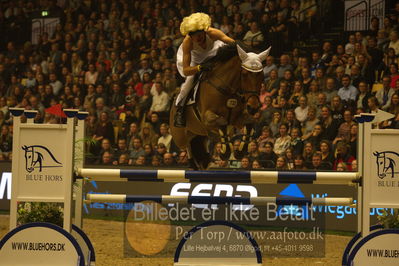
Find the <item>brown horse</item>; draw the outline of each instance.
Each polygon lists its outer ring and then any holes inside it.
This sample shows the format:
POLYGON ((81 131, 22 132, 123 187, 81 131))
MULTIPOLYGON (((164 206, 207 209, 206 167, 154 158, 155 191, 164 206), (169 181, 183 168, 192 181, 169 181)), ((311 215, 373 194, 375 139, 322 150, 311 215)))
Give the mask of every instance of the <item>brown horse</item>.
POLYGON ((170 113, 170 127, 173 140, 180 149, 187 149, 191 164, 194 169, 206 169, 211 159, 208 150, 208 136, 211 131, 215 131, 229 125, 239 128, 252 122, 252 117, 248 114, 247 107, 248 100, 254 96, 258 97, 260 87, 264 78, 262 62, 268 55, 270 48, 259 54, 251 53, 247 53, 238 46, 228 45, 220 48, 216 56, 210 60, 214 65, 211 71, 204 73, 200 79, 199 92, 196 98, 196 104, 187 106, 185 111, 186 119, 186 128, 178 128, 173 126, 176 108, 174 103, 170 113))

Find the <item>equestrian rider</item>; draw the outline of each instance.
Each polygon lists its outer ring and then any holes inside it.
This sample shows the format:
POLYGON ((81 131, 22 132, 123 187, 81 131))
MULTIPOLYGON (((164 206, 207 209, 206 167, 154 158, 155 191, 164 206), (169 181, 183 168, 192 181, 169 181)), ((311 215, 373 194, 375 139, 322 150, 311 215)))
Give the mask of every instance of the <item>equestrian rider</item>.
POLYGON ((215 56, 218 48, 228 43, 232 43, 235 41, 227 36, 220 30, 210 27, 211 23, 210 17, 204 13, 194 13, 189 16, 184 18, 180 26, 180 30, 183 36, 185 37, 177 52, 177 67, 181 75, 186 78, 185 82, 181 85, 180 92, 176 100, 177 111, 176 112, 174 124, 177 127, 185 127, 186 121, 185 122, 184 110, 187 97, 193 85, 194 79, 194 75, 199 72, 209 70, 209 66, 201 65, 204 60, 209 57, 215 56))

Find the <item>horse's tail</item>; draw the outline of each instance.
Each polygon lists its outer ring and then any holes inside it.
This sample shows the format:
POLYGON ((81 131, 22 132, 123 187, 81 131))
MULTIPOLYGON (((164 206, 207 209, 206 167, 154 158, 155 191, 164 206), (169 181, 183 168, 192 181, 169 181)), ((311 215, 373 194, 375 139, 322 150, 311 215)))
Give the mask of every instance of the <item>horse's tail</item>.
POLYGON ((54 161, 55 162, 59 164, 63 164, 57 160, 52 153, 47 147, 40 145, 34 145, 30 147, 36 147, 41 148, 47 151, 47 152, 54 161))

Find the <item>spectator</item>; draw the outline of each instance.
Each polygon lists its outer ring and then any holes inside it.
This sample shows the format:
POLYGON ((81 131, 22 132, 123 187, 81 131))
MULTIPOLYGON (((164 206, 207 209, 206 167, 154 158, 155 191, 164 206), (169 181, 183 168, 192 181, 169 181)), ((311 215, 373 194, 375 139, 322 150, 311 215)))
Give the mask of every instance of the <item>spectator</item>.
POLYGON ((163 91, 163 86, 161 82, 158 82, 154 83, 154 88, 151 92, 152 96, 152 104, 150 108, 150 112, 154 112, 166 114, 167 111, 168 113, 169 101, 169 97, 167 93, 163 91))
POLYGON ((350 136, 350 129, 351 127, 354 123, 351 111, 348 109, 344 111, 344 122, 339 126, 337 136, 334 141, 333 144, 335 144, 339 141, 344 141, 349 142, 350 136))
POLYGON ((323 138, 323 129, 321 125, 322 124, 317 123, 314 127, 312 131, 308 134, 303 136, 303 140, 305 140, 312 143, 312 146, 317 150, 319 150, 319 146, 321 141, 323 138))
POLYGON ((251 162, 249 158, 247 157, 243 157, 240 162, 240 167, 244 170, 250 170, 251 166, 251 162))
POLYGON ((169 152, 171 151, 172 137, 170 133, 169 132, 169 128, 168 124, 165 124, 165 123, 160 126, 160 136, 158 139, 158 146, 163 143, 166 148, 167 152, 169 152))
POLYGON ((110 143, 113 144, 114 142, 114 129, 111 122, 109 121, 108 114, 107 112, 102 112, 100 116, 99 122, 94 133, 93 138, 94 140, 99 141, 100 141, 105 138, 110 140, 110 143))
POLYGON ((139 156, 145 156, 145 152, 143 148, 142 143, 140 138, 136 137, 137 138, 133 138, 132 142, 133 142, 131 150, 130 148, 129 160, 129 164, 131 165, 135 163, 139 156))
POLYGON ((339 163, 344 163, 347 165, 347 169, 350 171, 352 170, 351 165, 353 160, 355 160, 355 159, 349 152, 349 145, 344 141, 340 141, 342 142, 338 142, 336 146, 336 156, 334 161, 333 170, 338 170, 339 163))
POLYGON ((291 108, 295 108, 299 106, 299 100, 300 96, 303 96, 303 85, 301 81, 298 80, 294 82, 293 91, 293 92, 290 97, 288 102, 291 106, 291 108))
POLYGON ((283 77, 286 70, 290 70, 293 71, 293 67, 289 62, 289 56, 286 54, 282 54, 280 58, 280 64, 278 68, 278 78, 282 78, 283 77))
POLYGON ((303 152, 304 164, 307 169, 310 169, 312 166, 312 156, 314 152, 315 151, 312 143, 310 142, 305 142, 303 152))
POLYGON ((153 157, 152 155, 151 166, 154 167, 159 167, 161 164, 161 160, 159 156, 158 155, 154 155, 153 157))
POLYGON ((331 101, 331 112, 332 118, 337 120, 339 121, 343 120, 343 105, 340 97, 338 96, 334 96, 331 101))
POLYGON ((12 136, 10 132, 9 127, 8 125, 3 125, 1 126, 0 141, 0 151, 2 155, 6 158, 9 158, 9 156, 12 151, 12 136))
POLYGON ((344 75, 341 80, 343 87, 341 87, 338 91, 338 95, 341 99, 341 100, 346 102, 349 103, 354 102, 358 93, 358 90, 354 86, 349 83, 351 83, 351 79, 349 75, 344 75))
POLYGON ((302 155, 301 154, 297 154, 295 155, 294 156, 294 170, 306 170, 304 159, 302 155))
POLYGON ((178 156, 177 163, 178 166, 183 167, 187 167, 189 164, 188 156, 187 151, 181 151, 178 156))
POLYGON ((102 155, 100 164, 103 165, 112 165, 113 163, 113 158, 112 154, 108 152, 104 152, 102 155))
POLYGON ((150 123, 144 123, 141 128, 140 134, 139 135, 142 141, 143 141, 143 145, 149 144, 152 148, 153 147, 157 144, 158 138, 157 134, 154 131, 150 123))
POLYGON ((115 157, 116 159, 120 159, 120 156, 123 154, 128 154, 131 152, 128 149, 128 147, 126 139, 122 138, 119 138, 117 142, 117 147, 115 151, 115 157))
POLYGON ((265 79, 269 78, 269 75, 272 70, 277 70, 277 67, 274 62, 274 57, 272 56, 268 56, 266 59, 266 64, 263 70, 263 71, 265 78, 265 79))
POLYGON ((320 122, 323 128, 323 139, 330 140, 328 141, 333 141, 335 138, 337 134, 339 125, 340 125, 340 121, 336 119, 333 118, 331 112, 330 108, 327 106, 322 106, 321 111, 320 122))
POLYGON ((259 47, 262 43, 264 41, 264 37, 262 33, 259 29, 258 27, 258 23, 255 21, 253 21, 250 25, 250 30, 245 34, 244 39, 243 38, 244 43, 252 47, 256 47, 259 48, 259 47))
POLYGON ((310 107, 308 112, 306 122, 305 120, 303 124, 302 131, 304 136, 303 138, 305 139, 309 137, 312 133, 315 126, 317 124, 320 122, 318 118, 316 116, 316 108, 314 107, 310 107))
POLYGON ((49 84, 52 88, 53 90, 53 94, 57 96, 60 92, 63 86, 63 85, 57 78, 56 74, 54 73, 50 73, 49 76, 49 84))
POLYGON ((347 164, 346 164, 343 162, 339 162, 337 165, 337 166, 336 170, 339 171, 348 171, 348 169, 347 164))
POLYGON ((390 100, 395 92, 393 88, 390 86, 391 82, 391 77, 389 76, 384 76, 382 80, 382 82, 383 88, 377 92, 375 96, 380 104, 382 110, 388 110, 390 106, 391 102, 390 100))
POLYGON ((88 69, 85 73, 85 79, 84 83, 87 85, 92 84, 96 84, 96 83, 98 76, 98 72, 97 72, 94 64, 90 64, 88 65, 88 69))
POLYGON ((288 148, 285 153, 285 157, 287 164, 287 166, 289 170, 293 170, 294 168, 294 155, 293 150, 292 148, 288 148))
POLYGON ((267 169, 275 168, 276 164, 277 156, 273 150, 273 143, 269 142, 266 142, 264 147, 264 151, 260 153, 259 158, 259 160, 264 168, 269 168, 267 169))
POLYGON ((261 109, 260 118, 260 123, 263 124, 270 124, 273 118, 273 115, 276 110, 272 105, 272 99, 270 96, 266 96, 264 99, 264 101, 261 109))
POLYGON ((329 169, 322 164, 322 154, 321 156, 320 152, 314 152, 312 156, 312 165, 310 169, 317 171, 318 170, 327 170, 329 169))
POLYGON ((274 140, 273 134, 269 126, 263 126, 262 128, 261 135, 258 137, 257 142, 260 148, 263 148, 265 143, 269 142, 274 143, 275 139, 274 140))
POLYGON ((253 161, 259 158, 259 151, 258 146, 256 141, 250 141, 248 145, 248 151, 247 155, 250 161, 253 161))
POLYGON ((163 166, 167 167, 171 167, 175 166, 175 159, 173 158, 173 154, 168 152, 166 152, 165 154, 164 152, 163 159, 163 166))
POLYGON ((332 143, 326 140, 322 140, 320 143, 320 151, 322 162, 326 167, 327 169, 331 170, 333 167, 334 159, 335 159, 333 154, 332 153, 331 144, 332 143))
POLYGON ((391 79, 390 87, 393 88, 397 87, 396 86, 396 83, 399 78, 398 65, 397 63, 393 63, 389 65, 389 71, 391 79))
POLYGON ((288 125, 284 123, 280 125, 279 130, 279 136, 276 140, 274 147, 274 152, 279 156, 283 155, 288 147, 289 147, 291 142, 291 138, 288 134, 288 125))
POLYGON ((309 91, 309 88, 312 81, 313 81, 313 77, 311 75, 310 69, 306 67, 305 67, 301 70, 301 74, 299 78, 302 82, 304 95, 305 93, 306 95, 309 91))
POLYGON ((349 141, 350 151, 349 153, 355 158, 357 158, 357 151, 358 133, 358 125, 353 123, 350 129, 350 137, 349 141))
POLYGON ((306 95, 309 106, 316 107, 318 102, 318 95, 320 91, 319 88, 319 83, 315 80, 313 80, 310 85, 309 89, 310 89, 309 93, 306 95))
POLYGON ((292 149, 294 154, 301 154, 303 150, 303 143, 300 132, 301 132, 299 128, 292 128, 291 133, 291 141, 290 146, 292 149))
POLYGON ((253 162, 252 160, 252 169, 261 169, 262 168, 261 164, 258 160, 254 160, 253 162))
POLYGON ((273 137, 276 137, 279 132, 279 129, 282 122, 282 116, 280 112, 278 111, 274 111, 273 116, 273 118, 269 126, 271 131, 272 131, 273 137))
POLYGON ((388 48, 394 49, 396 57, 397 56, 399 56, 399 36, 397 31, 391 31, 389 35, 390 43, 389 41, 388 48))
POLYGON ((361 81, 359 84, 358 89, 359 89, 359 93, 356 98, 356 108, 361 108, 364 110, 368 110, 368 104, 367 106, 368 97, 369 99, 372 95, 369 89, 369 88, 368 84, 365 81, 361 81))
POLYGON ((286 158, 283 156, 279 156, 276 161, 276 170, 281 171, 288 170, 287 161, 286 163, 286 158))
POLYGON ((378 99, 374 96, 373 96, 368 99, 368 106, 371 113, 376 113, 380 110, 379 107, 379 103, 378 99))
POLYGON ((307 104, 307 99, 305 96, 301 96, 299 99, 299 105, 296 109, 295 107, 295 115, 297 120, 302 123, 307 119, 309 107, 307 104))
MULTIPOLYGON (((134 165, 139 166, 145 166, 146 163, 145 156, 142 155, 138 156, 138 157, 134 163, 134 165)), ((124 160, 123 164, 126 165, 126 163, 124 160)), ((129 157, 125 155, 127 158, 129 157)))

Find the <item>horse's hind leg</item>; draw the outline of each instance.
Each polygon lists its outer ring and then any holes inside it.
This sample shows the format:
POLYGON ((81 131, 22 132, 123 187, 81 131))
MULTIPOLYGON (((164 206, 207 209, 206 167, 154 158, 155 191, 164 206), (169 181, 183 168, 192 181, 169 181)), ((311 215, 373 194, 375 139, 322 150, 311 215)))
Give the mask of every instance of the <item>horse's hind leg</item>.
POLYGON ((211 161, 211 157, 207 148, 207 140, 208 140, 206 136, 196 136, 191 140, 190 144, 190 148, 192 156, 192 158, 195 164, 200 170, 207 169, 209 164, 211 161))
POLYGON ((193 169, 194 170, 199 170, 199 166, 197 165, 196 161, 193 156, 192 153, 190 145, 188 145, 187 150, 188 158, 189 168, 193 169))

